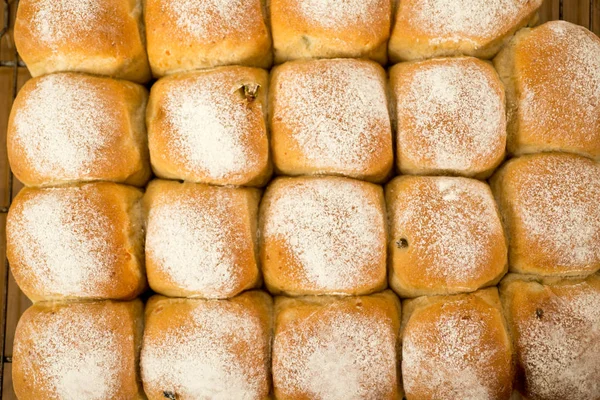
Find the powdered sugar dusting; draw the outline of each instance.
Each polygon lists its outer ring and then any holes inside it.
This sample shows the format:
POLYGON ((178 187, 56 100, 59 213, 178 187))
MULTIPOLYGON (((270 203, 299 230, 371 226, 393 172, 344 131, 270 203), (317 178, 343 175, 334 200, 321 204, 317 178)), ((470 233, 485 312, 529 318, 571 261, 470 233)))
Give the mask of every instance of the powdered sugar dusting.
POLYGON ((105 214, 99 212, 95 205, 88 200, 89 191, 84 188, 57 188, 38 191, 24 202, 20 211, 12 214, 7 228, 16 257, 22 261, 24 267, 19 268, 19 274, 26 275, 38 293, 59 294, 66 296, 94 296, 98 290, 113 280, 113 266, 116 261, 114 250, 110 244, 115 231, 112 223, 105 214))
POLYGON ((265 348, 267 348, 265 327, 240 304, 224 301, 198 301, 183 324, 169 325, 164 329, 156 330, 152 337, 146 336, 141 358, 141 365, 143 380, 153 390, 175 393, 178 397, 223 400, 231 399, 250 400, 264 397, 268 391, 265 387, 268 381, 265 348), (243 355, 239 354, 240 349, 244 350, 243 355))
POLYGON ((319 400, 355 400, 364 399, 373 400, 387 398, 397 384, 396 371, 395 336, 390 322, 376 315, 363 312, 348 312, 347 308, 331 303, 311 315, 306 319, 296 320, 285 326, 285 330, 276 332, 273 346, 274 360, 274 384, 285 393, 304 392, 304 397, 319 400))
POLYGON ((403 83, 394 89, 397 100, 396 108, 398 119, 397 143, 401 164, 404 159, 423 168, 462 171, 482 168, 482 160, 487 161, 486 168, 502 156, 506 141, 506 123, 504 98, 499 80, 491 77, 490 72, 492 68, 469 58, 444 59, 421 62, 406 70, 411 76, 407 84, 403 83))
POLYGON ((538 306, 544 313, 538 318, 534 312, 527 320, 518 321, 516 326, 519 333, 517 345, 520 349, 519 357, 525 371, 527 390, 538 398, 552 398, 595 399, 600 397, 600 291, 584 284, 575 285, 569 291, 567 299, 557 292, 538 306))
POLYGON ((349 24, 359 24, 368 27, 374 20, 374 16, 378 15, 384 11, 384 3, 380 0, 299 0, 297 6, 302 16, 307 20, 317 24, 331 29, 344 27, 349 24))
POLYGON ((34 89, 26 96, 24 105, 16 113, 14 119, 14 144, 25 153, 26 160, 44 176, 58 176, 67 179, 80 179, 94 174, 94 166, 104 161, 104 150, 111 146, 119 133, 119 115, 109 110, 111 106, 100 94, 97 87, 79 76, 67 74, 52 74, 38 80, 34 89))
POLYGON ((297 278, 305 285, 323 290, 348 290, 364 283, 365 277, 373 275, 373 270, 381 267, 382 257, 385 253, 385 232, 383 215, 377 198, 369 198, 362 183, 342 178, 319 178, 306 180, 289 180, 270 193, 270 206, 264 217, 264 241, 277 240, 281 241, 297 265, 293 272, 297 274, 297 278))
POLYGON ((380 158, 385 151, 391 151, 391 129, 388 112, 384 79, 378 75, 378 67, 369 63, 352 60, 318 60, 281 70, 276 83, 276 102, 273 108, 273 120, 285 126, 300 154, 318 168, 326 170, 333 168, 343 171, 361 171, 369 167, 380 158))
POLYGON ((50 1, 40 0, 33 0, 35 11, 31 18, 31 26, 34 31, 34 37, 46 45, 51 46, 58 46, 61 42, 66 41, 73 40, 82 36, 92 35, 94 31, 98 29, 98 21, 100 16, 107 14, 107 9, 103 5, 103 0, 54 0, 50 1))

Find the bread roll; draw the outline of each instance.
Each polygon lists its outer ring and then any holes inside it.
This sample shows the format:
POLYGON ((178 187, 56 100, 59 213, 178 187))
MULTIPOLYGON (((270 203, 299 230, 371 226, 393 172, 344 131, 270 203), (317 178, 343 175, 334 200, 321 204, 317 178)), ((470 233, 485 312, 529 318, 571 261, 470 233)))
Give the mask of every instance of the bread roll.
POLYGON ((215 69, 171 76, 161 79, 152 87, 147 112, 147 122, 151 163, 157 177, 223 185, 238 185, 261 186, 269 180, 272 168, 269 157, 269 146, 266 125, 268 78, 267 71, 245 67, 221 67, 215 69))
POLYGON ((260 238, 260 258, 266 285, 270 292, 275 294, 284 293, 292 295, 323 294, 367 294, 386 288, 386 237, 385 208, 383 190, 377 185, 339 177, 314 177, 286 178, 282 177, 274 180, 266 190, 260 208, 259 220, 260 238))
POLYGON ((593 275, 585 279, 535 278, 531 276, 522 276, 510 274, 502 283, 501 295, 509 326, 515 344, 518 367, 517 381, 519 389, 527 399, 538 400, 569 399, 573 400, 600 399, 600 314, 600 275, 593 275))
POLYGON ((449 296, 421 297, 403 302, 402 335, 402 371, 404 388, 407 400, 426 399, 446 400, 465 399, 510 399, 514 376, 513 349, 502 312, 497 289, 495 287, 478 291, 474 293, 449 296))
POLYGON ((145 46, 144 30, 142 22, 143 0, 23 0, 19 2, 14 29, 14 39, 18 51, 33 77, 55 72, 72 71, 109 76, 144 83, 148 81, 151 76, 145 46))
POLYGON ((422 177, 400 176, 386 186, 386 199, 390 225, 390 234, 388 243, 390 266, 389 276, 390 286, 402 297, 470 292, 486 286, 495 285, 507 271, 507 247, 499 214, 490 189, 485 183, 472 179, 448 177, 422 177))
POLYGON ((377 182, 387 179, 393 164, 393 156, 391 127, 386 95, 386 74, 382 67, 373 62, 365 60, 336 59, 290 62, 275 68, 272 74, 269 101, 273 156, 276 169, 284 175, 301 175, 324 174, 342 175, 377 182))
POLYGON ((275 303, 275 325, 273 347, 273 369, 274 391, 276 399, 297 400, 312 399, 316 400, 339 399, 351 400, 358 399, 397 400, 401 398, 399 387, 400 374, 397 349, 400 324, 400 303, 390 290, 385 292, 367 296, 339 298, 326 296, 293 298, 277 297, 275 303))
POLYGON ((537 11, 542 4, 542 0, 467 0, 463 1, 447 0, 401 0, 396 12, 394 25, 389 43, 389 56, 392 61, 423 59, 441 56, 450 56, 467 55, 487 59, 493 57, 503 45, 519 28, 537 21, 537 11))
POLYGON ((490 64, 471 57, 441 58, 424 61, 397 64, 390 71, 390 82, 396 117, 397 147, 397 165, 402 174, 425 174, 434 175, 447 174, 481 178, 487 178, 504 158, 506 143, 506 128, 505 101, 503 84, 490 64))
POLYGON ((563 21, 552 21, 533 29, 524 29, 518 32, 508 45, 494 58, 494 63, 507 88, 509 125, 508 150, 516 155, 549 151, 561 151, 577 153, 600 160, 600 62, 600 39, 586 28, 563 21))
POLYGON ((24 188, 14 200, 7 217, 7 255, 15 280, 21 289, 32 301, 74 299, 132 299, 142 292, 146 287, 143 257, 143 227, 141 202, 142 194, 138 189, 112 183, 91 183, 82 185, 41 189, 24 188))
POLYGON ((215 187, 206 185, 157 180, 150 182, 144 197, 146 217, 146 267, 150 286, 155 292, 172 297, 226 298, 234 296, 244 290, 259 285, 261 281, 257 263, 257 218, 260 193, 259 189, 245 188, 215 187))
POLYGON ((492 178, 491 185, 502 215, 509 244, 509 262, 511 271, 530 274, 567 276, 587 274, 600 270, 600 190, 600 164, 584 157, 558 153, 530 155, 510 160, 492 178))
POLYGON ((223 65, 237 64, 265 68, 269 68, 272 62, 271 39, 266 20, 266 0, 147 0, 145 6, 146 33, 148 44, 148 55, 153 74, 158 77, 168 74, 223 65))
POLYGON ((387 42, 390 32, 392 8, 392 0, 349 0, 343 1, 321 0, 270 0, 270 16, 276 63, 298 59, 347 57, 372 59, 384 65, 387 60, 387 42))
POLYGON ((272 322, 272 300, 265 292, 251 291, 229 300, 176 299, 154 296, 149 300, 146 309, 146 324, 141 355, 141 369, 144 387, 149 400, 180 399, 247 399, 268 400, 270 390, 270 357, 272 322))
POLYGON ((79 181, 107 180, 143 186, 151 174, 148 157, 146 129, 144 120, 148 93, 142 86, 125 81, 73 73, 58 73, 32 79, 26 82, 14 102, 8 126, 7 140, 8 154, 12 170, 20 181, 29 186, 52 186, 79 181))
POLYGON ((18 324, 14 341, 12 375, 14 390, 18 400, 62 399, 95 400, 113 399, 144 400, 138 367, 143 328, 143 305, 140 300, 130 302, 117 302, 107 301, 76 303, 44 302, 35 304, 24 313, 18 324))

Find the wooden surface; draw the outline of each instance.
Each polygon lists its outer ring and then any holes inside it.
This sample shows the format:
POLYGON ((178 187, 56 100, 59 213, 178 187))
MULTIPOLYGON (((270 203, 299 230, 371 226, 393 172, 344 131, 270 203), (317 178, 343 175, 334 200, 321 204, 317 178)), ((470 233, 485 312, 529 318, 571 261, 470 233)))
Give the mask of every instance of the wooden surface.
MULTIPOLYGON (((17 68, 10 66, 0 67, 0 210, 9 206, 11 193, 9 189, 11 182, 6 153, 6 127, 15 89, 18 90, 30 76, 25 68, 17 68)), ((563 19, 589 28, 600 36, 600 0, 546 0, 540 11, 540 23, 550 20, 563 19)), ((6 345, 6 356, 10 357, 12 353, 12 345, 15 327, 20 316, 31 303, 19 290, 9 272, 8 284, 7 317, 7 330, 4 338, 6 345)), ((14 64, 17 60, 10 27, 8 32, 2 36, 0 43, 0 61, 14 64)), ((6 213, 0 213, 0 294, 5 286, 6 265, 5 260, 5 227, 6 213)), ((1 399, 10 400, 17 399, 12 390, 11 369, 11 363, 4 363, 4 369, 1 399)), ((16 0, 1 0, 3 5, 8 5, 10 18, 9 27, 14 23, 14 19, 16 4, 16 0)), ((20 183, 14 180, 12 194, 13 198, 21 187, 20 183)), ((5 25, 4 12, 0 17, 0 27, 5 25)), ((4 297, 0 301, 0 310, 4 309, 4 297)), ((3 337, 3 332, 0 332, 0 341, 3 337)))

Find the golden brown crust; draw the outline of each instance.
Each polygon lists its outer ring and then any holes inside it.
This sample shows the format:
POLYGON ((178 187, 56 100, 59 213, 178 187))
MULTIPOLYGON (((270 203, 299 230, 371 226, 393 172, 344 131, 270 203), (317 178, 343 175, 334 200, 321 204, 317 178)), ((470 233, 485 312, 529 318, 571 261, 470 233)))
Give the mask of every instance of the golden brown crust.
POLYGON ((256 233, 258 206, 261 192, 257 189, 249 188, 215 187, 206 185, 155 180, 149 184, 144 197, 144 206, 146 217, 146 268, 150 287, 158 293, 173 297, 231 298, 244 290, 260 285, 261 279, 258 267, 258 252, 256 233))
POLYGON ((387 62, 387 41, 390 33, 392 4, 391 0, 355 0, 340 2, 317 0, 270 0, 270 15, 274 46, 275 60, 277 64, 290 60, 314 58, 330 58, 343 57, 372 59, 382 64, 387 62))
POLYGON ((386 187, 386 198, 390 227, 388 247, 390 268, 389 273, 390 286, 402 297, 470 292, 486 286, 495 285, 507 271, 507 246, 498 210, 489 187, 485 183, 467 178, 401 176, 394 179, 386 187))
POLYGON ((600 94, 600 67, 597 60, 600 55, 600 39, 585 28, 563 21, 552 21, 535 28, 520 30, 493 61, 507 89, 508 123, 508 151, 517 155, 550 151, 565 151, 600 159, 600 94))
POLYGON ((146 325, 141 360, 141 365, 144 388, 149 400, 163 400, 166 393, 171 393, 178 398, 209 398, 217 393, 226 398, 254 398, 264 400, 269 399, 270 385, 270 365, 273 300, 265 292, 250 291, 228 300, 175 299, 158 296, 151 297, 146 307, 146 325))
POLYGON ((19 3, 14 31, 15 43, 32 76, 38 76, 61 71, 74 71, 109 76, 144 83, 150 79, 150 70, 146 54, 144 33, 142 21, 142 0, 98 0, 75 2, 64 0, 47 1, 43 0, 25 0, 19 3))
POLYGON ((148 55, 154 76, 159 77, 169 74, 224 65, 236 64, 264 68, 269 68, 272 62, 271 41, 269 29, 266 23, 266 7, 265 0, 228 1, 176 0, 146 0, 144 20, 145 18, 148 46, 148 55))
POLYGON ((104 182, 43 189, 24 188, 16 197, 7 217, 7 256, 10 261, 12 273, 23 292, 33 301, 75 299, 133 299, 147 287, 144 268, 143 251, 143 225, 141 204, 142 192, 132 187, 104 182))
POLYGON ((12 107, 7 134, 8 155, 12 170, 20 181, 29 186, 53 186, 84 181, 102 180, 141 186, 145 185, 151 173, 147 148, 147 138, 145 124, 145 111, 148 95, 144 87, 130 82, 73 73, 58 73, 29 80, 21 89, 12 107))
POLYGON ((13 385, 17 397, 22 400, 32 400, 56 398, 101 398, 144 399, 139 370, 139 357, 143 328, 143 305, 140 300, 129 302, 116 302, 110 301, 75 303, 45 302, 35 304, 24 313, 19 322, 15 336, 12 370, 13 385))
POLYGON ((223 185, 261 186, 267 182, 272 172, 266 123, 268 83, 268 73, 264 70, 246 67, 221 67, 213 69, 169 76, 161 79, 152 87, 146 115, 151 163, 157 177, 223 185))

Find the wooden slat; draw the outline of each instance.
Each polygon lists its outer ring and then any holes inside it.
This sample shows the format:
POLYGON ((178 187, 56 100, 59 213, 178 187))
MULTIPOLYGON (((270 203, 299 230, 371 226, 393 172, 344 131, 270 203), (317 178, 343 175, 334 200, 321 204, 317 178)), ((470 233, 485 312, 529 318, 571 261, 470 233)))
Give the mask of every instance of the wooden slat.
POLYGON ((540 24, 551 20, 555 20, 559 18, 559 0, 544 0, 543 4, 539 11, 539 22, 540 24))
POLYGON ((584 1, 578 0, 563 0, 563 19, 570 22, 584 26, 588 27, 590 20, 590 4, 589 0, 584 1))
POLYGON ((589 27, 595 34, 600 36, 600 0, 591 0, 591 5, 589 27))

